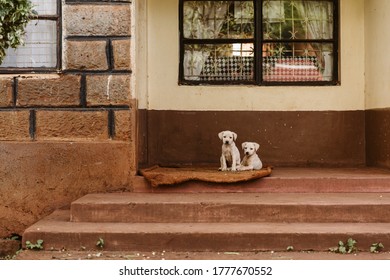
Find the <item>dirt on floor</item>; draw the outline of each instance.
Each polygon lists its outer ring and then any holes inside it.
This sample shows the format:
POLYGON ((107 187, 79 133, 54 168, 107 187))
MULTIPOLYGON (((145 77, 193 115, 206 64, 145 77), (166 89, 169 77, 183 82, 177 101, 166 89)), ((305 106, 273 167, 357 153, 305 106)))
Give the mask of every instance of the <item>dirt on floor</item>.
POLYGON ((312 251, 296 252, 276 252, 272 251, 266 252, 164 252, 127 252, 105 251, 42 251, 22 250, 12 258, 16 260, 390 260, 390 252, 371 253, 367 252, 360 252, 349 254, 342 254, 331 252, 316 252, 312 251))

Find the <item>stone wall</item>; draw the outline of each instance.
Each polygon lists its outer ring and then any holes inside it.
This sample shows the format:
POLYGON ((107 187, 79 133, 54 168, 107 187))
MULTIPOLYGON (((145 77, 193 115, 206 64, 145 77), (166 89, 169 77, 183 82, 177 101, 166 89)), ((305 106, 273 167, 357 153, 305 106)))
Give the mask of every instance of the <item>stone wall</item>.
POLYGON ((65 0, 62 6, 62 69, 56 73, 34 74, 14 74, 0 75, 0 153, 2 160, 0 167, 0 238, 15 234, 21 234, 26 227, 55 209, 68 205, 72 201, 87 193, 132 189, 132 179, 136 171, 135 133, 136 100, 132 97, 131 86, 132 79, 131 58, 131 19, 132 5, 131 1, 81 1, 65 0))

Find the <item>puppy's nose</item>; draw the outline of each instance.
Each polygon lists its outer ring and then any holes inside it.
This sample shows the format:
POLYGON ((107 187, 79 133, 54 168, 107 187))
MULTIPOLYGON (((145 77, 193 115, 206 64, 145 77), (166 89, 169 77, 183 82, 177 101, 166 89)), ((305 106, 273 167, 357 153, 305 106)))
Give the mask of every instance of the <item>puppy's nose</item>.
POLYGON ((246 155, 249 155, 249 152, 245 152, 246 155))
POLYGON ((225 144, 229 144, 229 141, 225 141, 225 144))

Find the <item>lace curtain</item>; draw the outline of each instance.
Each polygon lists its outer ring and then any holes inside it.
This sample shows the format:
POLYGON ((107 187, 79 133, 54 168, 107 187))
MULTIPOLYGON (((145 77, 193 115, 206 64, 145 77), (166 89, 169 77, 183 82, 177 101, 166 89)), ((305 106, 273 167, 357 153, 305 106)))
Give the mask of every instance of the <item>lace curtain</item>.
MULTIPOLYGON (((296 7, 301 17, 303 17, 304 21, 307 25, 308 29, 308 34, 311 39, 333 39, 333 3, 328 1, 296 1, 296 7)), ((323 80, 332 80, 333 64, 333 52, 331 47, 327 44, 322 45, 314 44, 316 49, 320 49, 322 51, 317 56, 318 61, 321 66, 322 70, 323 80)))
MULTIPOLYGON (((228 10, 229 4, 225 1, 214 2, 212 1, 200 2, 192 1, 188 1, 184 3, 183 17, 184 37, 190 39, 214 39, 218 38, 225 20, 225 16, 228 10)), ((187 80, 198 80, 204 64, 210 54, 209 50, 198 48, 199 49, 193 48, 189 50, 185 50, 184 55, 184 75, 187 80)))

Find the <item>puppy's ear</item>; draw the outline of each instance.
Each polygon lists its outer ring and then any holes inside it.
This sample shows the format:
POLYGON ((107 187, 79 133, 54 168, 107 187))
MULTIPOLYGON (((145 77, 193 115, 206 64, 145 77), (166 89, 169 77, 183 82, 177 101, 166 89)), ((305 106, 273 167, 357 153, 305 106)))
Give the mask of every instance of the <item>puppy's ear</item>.
POLYGON ((218 135, 219 139, 221 139, 222 140, 224 132, 225 131, 220 132, 218 135))
POLYGON ((242 142, 242 149, 244 149, 247 143, 248 142, 244 142, 243 144, 242 142))
POLYGON ((257 152, 260 146, 258 143, 254 143, 255 147, 255 149, 257 152))
POLYGON ((234 141, 236 141, 237 137, 238 137, 236 133, 232 132, 234 141))

